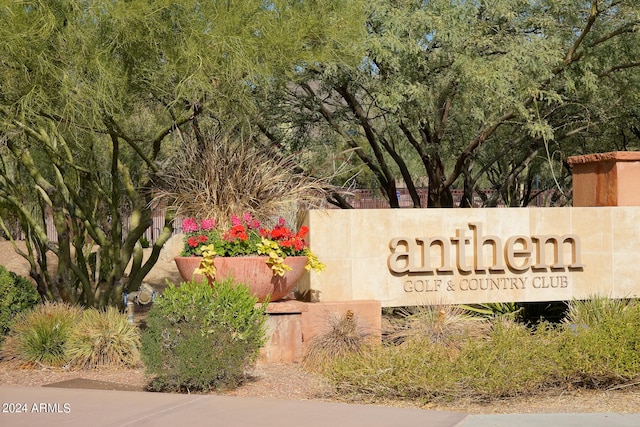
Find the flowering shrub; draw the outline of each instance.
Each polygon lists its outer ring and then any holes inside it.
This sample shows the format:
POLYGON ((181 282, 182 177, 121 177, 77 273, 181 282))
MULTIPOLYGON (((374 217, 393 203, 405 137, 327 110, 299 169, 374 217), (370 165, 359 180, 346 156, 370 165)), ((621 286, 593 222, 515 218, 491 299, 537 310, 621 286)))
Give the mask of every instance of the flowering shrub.
POLYGON ((271 229, 262 227, 259 221, 246 212, 242 217, 232 216, 231 221, 231 228, 224 230, 219 229, 215 221, 211 219, 204 219, 199 222, 193 218, 183 219, 182 228, 186 238, 181 256, 203 256, 203 260, 199 272, 211 276, 215 275, 215 268, 213 264, 213 257, 230 257, 267 255, 274 274, 283 275, 290 267, 283 262, 287 256, 308 256, 307 270, 323 271, 324 266, 310 250, 305 239, 309 231, 305 225, 296 234, 286 226, 284 218, 280 218, 277 225, 271 229))

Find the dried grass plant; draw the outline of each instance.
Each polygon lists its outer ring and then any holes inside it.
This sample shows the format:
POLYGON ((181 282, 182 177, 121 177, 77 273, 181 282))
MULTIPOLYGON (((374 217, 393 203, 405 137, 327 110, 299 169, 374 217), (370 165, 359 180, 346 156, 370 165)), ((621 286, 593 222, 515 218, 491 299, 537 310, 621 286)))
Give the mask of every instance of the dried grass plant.
POLYGON ((325 198, 326 180, 312 177, 302 172, 297 158, 292 155, 284 156, 271 152, 259 144, 255 135, 244 133, 236 129, 229 131, 217 126, 206 131, 201 138, 186 135, 182 137, 183 145, 167 163, 157 183, 156 202, 162 201, 176 209, 176 217, 214 218, 223 226, 229 226, 229 219, 232 214, 239 215, 247 213, 263 221, 283 216, 291 223, 297 222, 297 212, 302 208, 317 207, 325 198))
POLYGON ((400 345, 408 341, 425 339, 433 343, 439 343, 457 347, 460 342, 460 338, 483 338, 489 335, 491 328, 491 323, 485 319, 471 315, 461 307, 447 304, 436 304, 398 309, 395 321, 389 323, 388 329, 384 332, 385 342, 392 345, 400 345))
POLYGON ((140 362, 140 336, 138 328, 128 322, 127 316, 121 313, 114 307, 109 307, 104 311, 99 311, 95 309, 88 309, 83 312, 82 318, 71 331, 66 344, 66 352, 70 361, 69 365, 76 368, 85 369, 91 369, 101 367, 136 367, 140 362))
POLYGON ((38 305, 32 310, 18 314, 5 341, 0 350, 0 358, 18 364, 49 367, 61 367, 67 362, 66 345, 72 330, 82 316, 82 309, 65 303, 47 303, 38 305))
POLYGON ((302 364, 305 369, 316 372, 322 372, 332 362, 341 357, 351 354, 359 354, 371 344, 371 334, 364 324, 359 320, 357 315, 352 310, 348 310, 339 316, 337 313, 327 313, 327 317, 328 327, 326 331, 315 336, 309 343, 306 349, 303 359, 302 364))

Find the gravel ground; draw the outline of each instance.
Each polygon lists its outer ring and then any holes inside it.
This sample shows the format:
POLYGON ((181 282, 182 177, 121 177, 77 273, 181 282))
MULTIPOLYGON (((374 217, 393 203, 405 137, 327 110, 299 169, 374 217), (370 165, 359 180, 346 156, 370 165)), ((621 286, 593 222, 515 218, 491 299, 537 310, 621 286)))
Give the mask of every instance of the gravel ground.
MULTIPOLYGON (((255 367, 245 384, 235 390, 221 394, 244 397, 272 398, 294 400, 318 400, 406 407, 417 407, 425 409, 455 411, 477 414, 544 413, 589 413, 600 412, 631 413, 640 411, 640 393, 637 388, 605 391, 586 391, 582 390, 564 391, 554 390, 532 396, 525 396, 490 402, 481 403, 461 400, 449 404, 425 405, 415 401, 379 401, 337 395, 332 387, 321 377, 304 371, 295 363, 285 365, 267 365, 255 367)), ((35 368, 23 369, 0 362, 0 385, 37 387, 80 378, 134 386, 142 390, 148 382, 142 369, 125 369, 113 370, 105 369, 85 371, 67 371, 48 368, 35 368)))
MULTIPOLYGON (((515 398, 483 403, 461 400, 447 404, 425 405, 421 402, 393 401, 373 401, 362 398, 339 396, 331 385, 318 375, 306 372, 297 364, 256 366, 249 374, 246 383, 237 389, 224 394, 245 397, 258 397, 303 400, 330 400, 354 403, 369 403, 373 404, 466 412, 476 414, 539 413, 581 413, 604 412, 630 413, 640 411, 640 387, 634 386, 605 391, 573 390, 552 390, 532 396, 520 396, 515 398)), ((148 381, 142 368, 134 369, 105 369, 78 371, 36 367, 23 368, 0 361, 0 386, 21 386, 38 387, 79 378, 128 385, 143 390, 148 381)), ((171 256, 160 256, 160 260, 148 278, 148 282, 157 287, 165 286, 165 277, 175 282, 180 280, 171 256)), ((0 264, 17 273, 26 275, 28 271, 24 260, 15 253, 8 242, 0 242, 0 264)))

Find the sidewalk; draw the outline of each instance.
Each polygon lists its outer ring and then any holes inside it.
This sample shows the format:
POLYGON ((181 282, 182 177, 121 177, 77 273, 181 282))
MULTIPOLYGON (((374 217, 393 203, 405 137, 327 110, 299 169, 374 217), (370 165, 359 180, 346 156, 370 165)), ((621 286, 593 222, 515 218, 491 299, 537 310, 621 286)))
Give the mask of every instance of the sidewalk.
POLYGON ((143 426, 195 426, 206 425, 232 427, 237 426, 259 426, 272 427, 295 426, 313 427, 370 426, 489 427, 504 426, 525 427, 584 426, 589 427, 604 426, 625 427, 640 426, 640 414, 548 414, 506 415, 472 415, 461 413, 309 401, 295 401, 207 395, 193 395, 37 387, 33 388, 0 386, 0 426, 143 426))

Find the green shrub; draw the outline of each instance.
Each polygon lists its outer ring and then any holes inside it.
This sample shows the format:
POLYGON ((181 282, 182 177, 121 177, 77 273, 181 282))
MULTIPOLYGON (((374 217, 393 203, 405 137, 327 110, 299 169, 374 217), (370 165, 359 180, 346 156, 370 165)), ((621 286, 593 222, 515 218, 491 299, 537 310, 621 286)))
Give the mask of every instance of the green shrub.
POLYGON ((565 380, 577 386, 592 387, 606 387, 636 378, 640 373, 640 307, 637 300, 617 300, 600 297, 595 297, 585 301, 573 301, 569 303, 567 318, 565 319, 566 331, 563 337, 563 351, 566 355, 563 361, 565 365, 565 380))
POLYGON ((556 384, 560 376, 558 362, 561 331, 547 323, 542 323, 534 328, 528 328, 521 324, 507 321, 496 321, 488 341, 467 340, 455 362, 456 375, 464 386, 463 392, 479 399, 494 399, 532 393, 552 384, 556 384))
POLYGON ((213 288, 204 283, 184 282, 179 287, 169 286, 155 302, 148 314, 146 330, 142 333, 142 359, 149 375, 155 376, 149 386, 150 390, 179 392, 206 391, 238 387, 244 378, 245 368, 254 362, 265 339, 265 317, 266 303, 256 309, 256 300, 246 286, 227 280, 214 283, 213 288))
POLYGON ((563 319, 563 323, 580 327, 598 327, 618 320, 627 317, 626 313, 637 309, 637 304, 634 300, 612 299, 600 296, 593 296, 586 300, 574 300, 569 302, 565 318, 563 319))
MULTIPOLYGON (((483 337, 466 334, 454 334, 452 339, 439 339, 443 336, 430 326, 421 335, 413 333, 399 345, 382 346, 363 353, 353 353, 334 360, 324 372, 341 391, 384 399, 397 398, 428 401, 462 399, 489 400, 524 394, 535 394, 552 387, 584 387, 605 389, 616 385, 637 383, 640 375, 640 305, 635 301, 595 300, 570 303, 569 308, 571 327, 542 322, 532 328, 503 318, 493 319, 490 333, 483 337)), ((441 324, 445 325, 445 314, 440 314, 441 324)))
POLYGON ((520 325, 509 322, 497 322, 494 328, 485 339, 459 336, 457 346, 445 341, 433 342, 427 335, 422 339, 413 339, 398 346, 381 347, 362 355, 354 355, 338 360, 325 372, 340 390, 382 398, 418 399, 427 402, 442 400, 452 400, 463 397, 481 400, 515 395, 538 389, 555 376, 554 358, 546 358, 553 350, 554 329, 542 327, 533 332, 520 325))
POLYGON ((348 354, 343 357, 335 359, 322 373, 334 383, 339 393, 350 393, 371 398, 388 399, 402 399, 421 400, 425 402, 441 398, 445 395, 455 396, 457 388, 452 363, 454 357, 450 348, 440 344, 433 344, 426 340, 421 342, 413 339, 400 346, 376 346, 365 352, 348 354))
POLYGON ((36 306, 33 310, 19 314, 13 323, 0 352, 3 358, 25 363, 39 364, 49 366, 63 366, 67 361, 67 357, 65 352, 66 344, 72 328, 76 325, 82 314, 82 309, 65 304, 59 304, 46 303, 36 306))
POLYGON ((29 310, 40 302, 40 297, 34 285, 26 278, 9 271, 4 266, 0 266, 0 343, 9 331, 11 323, 17 314, 29 310))
POLYGON ((95 309, 87 309, 82 313, 82 317, 76 326, 70 330, 70 334, 66 343, 66 354, 71 366, 83 368, 93 368, 101 366, 132 367, 140 362, 140 335, 137 327, 128 323, 128 317, 114 307, 110 307, 103 311, 99 311, 95 309))

